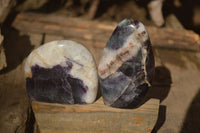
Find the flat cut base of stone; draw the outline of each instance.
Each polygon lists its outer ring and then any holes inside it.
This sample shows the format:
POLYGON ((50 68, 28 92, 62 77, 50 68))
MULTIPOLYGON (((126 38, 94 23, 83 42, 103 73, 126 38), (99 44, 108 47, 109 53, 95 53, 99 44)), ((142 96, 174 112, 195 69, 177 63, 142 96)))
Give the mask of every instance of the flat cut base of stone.
POLYGON ((40 133, 86 133, 91 132, 100 133, 104 132, 105 133, 112 133, 110 132, 121 133, 121 132, 132 133, 134 130, 134 133, 143 133, 145 132, 150 133, 154 127, 156 123, 158 117, 159 103, 159 99, 151 99, 137 109, 122 109, 114 108, 104 105, 102 97, 93 104, 81 105, 76 104, 74 105, 66 105, 50 103, 46 103, 34 101, 32 102, 32 106, 33 110, 40 133))

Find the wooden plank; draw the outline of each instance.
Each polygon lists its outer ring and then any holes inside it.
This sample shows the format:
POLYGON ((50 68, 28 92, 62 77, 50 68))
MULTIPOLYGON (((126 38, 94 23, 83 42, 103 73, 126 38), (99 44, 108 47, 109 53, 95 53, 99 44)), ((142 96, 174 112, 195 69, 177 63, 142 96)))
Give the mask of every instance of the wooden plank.
MULTIPOLYGON (((111 22, 107 23, 94 21, 84 20, 80 18, 74 18, 68 17, 52 14, 47 14, 27 13, 18 14, 13 23, 12 26, 21 31, 28 32, 33 32, 37 33, 59 35, 63 36, 67 39, 78 41, 83 43, 87 45, 91 45, 98 48, 102 48, 105 47, 107 41, 111 35, 117 24, 116 22, 111 22)), ((180 49, 196 51, 200 51, 200 46, 199 35, 191 31, 182 29, 176 30, 178 29, 166 28, 159 28, 148 26, 146 26, 150 36, 153 47, 158 47, 174 49, 180 49)))
POLYGON ((104 105, 101 97, 99 100, 92 104, 80 105, 65 105, 50 103, 46 103, 33 101, 32 106, 39 129, 41 133, 103 133, 130 133, 134 132, 135 133, 150 133, 153 128, 154 127, 158 117, 159 101, 158 99, 151 99, 144 104, 138 108, 134 109, 122 109, 114 108, 104 105))
POLYGON ((14 8, 17 2, 17 0, 0 0, 0 24, 2 24, 5 20, 9 14, 9 13, 13 11, 12 8, 13 10, 13 6, 14 8))
POLYGON ((6 67, 7 67, 6 58, 3 46, 3 42, 4 38, 1 34, 1 28, 0 31, 0 70, 1 70, 6 67))

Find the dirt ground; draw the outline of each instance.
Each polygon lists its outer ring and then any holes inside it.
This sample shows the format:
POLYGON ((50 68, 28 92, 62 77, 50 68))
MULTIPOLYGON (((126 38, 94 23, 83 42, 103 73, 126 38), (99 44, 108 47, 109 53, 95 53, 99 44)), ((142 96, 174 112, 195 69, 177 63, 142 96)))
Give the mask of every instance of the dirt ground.
MULTIPOLYGON (((196 52, 179 50, 173 50, 158 48, 154 48, 154 52, 156 64, 155 72, 156 71, 153 86, 147 96, 150 98, 155 98, 160 99, 160 106, 158 120, 152 133, 199 133, 200 129, 200 53, 196 52)), ((23 68, 25 60, 28 55, 33 49, 46 42, 59 39, 69 39, 56 35, 48 35, 19 32, 11 27, 11 24, 18 12, 13 11, 9 16, 2 26, 2 33, 4 36, 4 47, 6 55, 8 67, 0 71, 0 132, 3 133, 25 133, 23 132, 31 133, 33 128, 31 124, 34 120, 30 112, 30 106, 25 87, 24 74, 24 68, 23 68)), ((139 1, 130 0, 126 1, 120 0, 112 0, 109 2, 105 0, 102 0, 97 11, 97 13, 94 19, 98 21, 104 21, 109 22, 114 21, 118 22, 125 18, 133 18, 141 21, 146 25, 154 25, 152 21, 149 18, 146 6, 147 2, 144 0, 139 1)), ((194 10, 191 10, 199 3, 197 0, 188 4, 188 1, 184 0, 181 7, 175 7, 172 1, 166 0, 163 11, 165 17, 172 13, 179 19, 184 28, 193 30, 200 34, 199 23, 194 23, 193 18, 194 10)), ((84 19, 88 11, 87 4, 82 4, 81 2, 74 4, 63 7, 59 4, 53 8, 50 2, 42 7, 42 8, 30 11, 37 12, 61 14, 68 16, 79 17, 84 19)), ((88 47, 95 57, 98 64, 102 49, 95 49, 92 47, 88 47)))

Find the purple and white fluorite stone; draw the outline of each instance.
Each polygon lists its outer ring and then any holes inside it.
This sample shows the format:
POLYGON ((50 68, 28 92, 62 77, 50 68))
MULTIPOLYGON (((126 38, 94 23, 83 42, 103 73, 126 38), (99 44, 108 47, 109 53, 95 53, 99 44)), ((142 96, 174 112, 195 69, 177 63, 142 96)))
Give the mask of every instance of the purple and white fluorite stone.
POLYGON ((154 68, 154 58, 152 49, 149 37, 147 32, 144 26, 141 22, 134 20, 130 20, 126 19, 119 23, 119 24, 114 31, 112 35, 108 41, 106 46, 102 54, 99 65, 98 70, 99 77, 101 90, 104 101, 105 104, 110 106, 122 108, 132 107, 136 107, 143 99, 151 84, 153 76, 154 68))
POLYGON ((31 100, 35 100, 37 101, 53 103, 72 104, 77 104, 92 103, 96 98, 98 86, 98 78, 96 65, 93 57, 89 51, 84 46, 73 41, 63 40, 59 41, 54 41, 47 43, 43 45, 31 52, 26 61, 25 66, 26 86, 28 94, 31 100))

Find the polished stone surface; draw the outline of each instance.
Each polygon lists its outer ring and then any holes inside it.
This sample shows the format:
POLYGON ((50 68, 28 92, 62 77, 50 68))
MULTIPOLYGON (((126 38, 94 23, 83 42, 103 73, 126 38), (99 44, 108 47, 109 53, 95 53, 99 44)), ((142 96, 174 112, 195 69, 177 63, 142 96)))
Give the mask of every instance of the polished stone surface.
POLYGON ((89 51, 82 45, 72 41, 64 40, 59 41, 54 41, 47 43, 43 45, 31 52, 26 61, 25 66, 26 86, 28 94, 31 100, 53 103, 73 104, 77 104, 92 103, 96 98, 98 86, 98 81, 97 70, 95 62, 93 57, 89 51))
POLYGON ((108 41, 106 47, 105 47, 101 57, 98 69, 99 78, 100 82, 101 90, 104 101, 105 104, 110 106, 123 108, 130 107, 136 107, 142 100, 151 85, 153 75, 154 67, 154 59, 152 50, 151 45, 148 34, 144 26, 141 22, 135 20, 131 20, 125 19, 119 24, 108 41))

